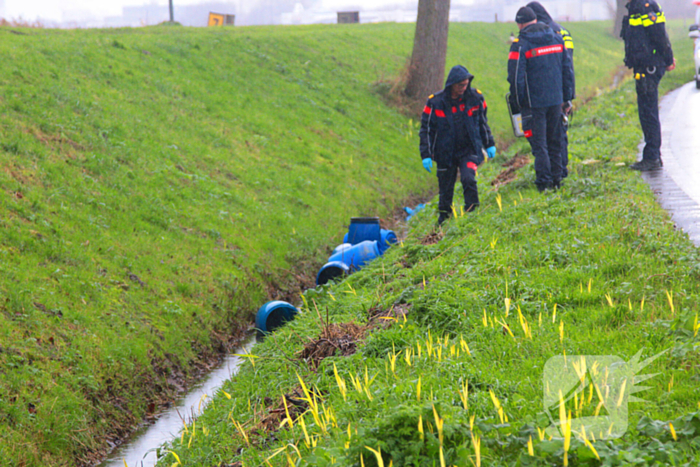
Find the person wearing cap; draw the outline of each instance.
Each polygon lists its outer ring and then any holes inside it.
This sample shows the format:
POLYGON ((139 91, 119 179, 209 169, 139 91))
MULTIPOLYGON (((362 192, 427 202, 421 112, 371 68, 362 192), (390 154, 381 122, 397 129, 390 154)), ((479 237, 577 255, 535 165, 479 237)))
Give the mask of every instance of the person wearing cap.
MULTIPOLYGON (((574 99, 575 97, 575 75, 573 63, 574 46, 574 42, 570 33, 559 24, 553 20, 551 16, 545 8, 537 1, 533 1, 525 5, 532 9, 536 16, 538 22, 547 24, 555 33, 560 35, 564 43, 565 48, 571 59, 571 67, 574 74, 574 99)), ((568 123, 569 113, 562 111, 562 144, 561 148, 562 170, 562 178, 568 177, 568 123)))
POLYGON ((642 154, 642 160, 630 165, 631 169, 645 171, 661 168, 663 164, 661 157, 661 128, 658 107, 658 86, 666 71, 675 69, 675 60, 670 42, 665 27, 666 18, 658 4, 653 0, 632 0, 626 5, 629 14, 623 18, 621 36, 625 44, 625 65, 634 71, 639 117, 644 136, 645 144, 642 154))
POLYGON ((533 155, 535 159, 536 185, 539 191, 559 187, 563 176, 561 155, 562 137, 562 111, 569 113, 574 95, 574 78, 570 55, 566 53, 563 39, 544 23, 539 23, 533 10, 528 7, 521 7, 516 14, 516 22, 520 31, 519 38, 511 45, 508 63, 508 81, 510 85, 510 104, 514 113, 521 113, 523 130, 531 146, 533 155))
POLYGON ((486 148, 487 156, 492 159, 496 153, 495 143, 487 120, 487 104, 481 92, 471 86, 474 76, 463 66, 457 65, 450 70, 443 90, 429 97, 421 117, 420 140, 420 153, 424 168, 430 173, 435 161, 437 168, 437 174, 439 189, 439 213, 438 224, 441 224, 451 216, 454 191, 458 170, 463 190, 464 202, 464 211, 469 212, 475 209, 479 204, 476 176, 478 166, 484 159, 482 148, 486 148))

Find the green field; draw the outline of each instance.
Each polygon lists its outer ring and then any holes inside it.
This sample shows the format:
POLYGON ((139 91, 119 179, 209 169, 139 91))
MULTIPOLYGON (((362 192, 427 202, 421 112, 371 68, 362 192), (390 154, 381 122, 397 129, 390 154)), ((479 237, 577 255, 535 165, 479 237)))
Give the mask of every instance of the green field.
MULTIPOLYGON (((405 201, 435 190, 435 181, 419 165, 416 116, 404 115, 386 104, 385 97, 401 73, 411 52, 413 24, 380 24, 353 26, 263 27, 206 30, 176 27, 106 30, 1 29, 0 113, 0 223, 0 464, 14 466, 87 465, 187 384, 249 324, 256 309, 268 298, 295 296, 301 287, 308 286, 332 247, 338 243, 351 215, 377 215, 386 220, 405 201)), ((512 139, 503 101, 508 36, 513 24, 451 24, 447 67, 462 62, 478 77, 475 83, 489 99, 491 123, 501 149, 512 139)), ((604 22, 570 25, 577 41, 576 62, 580 96, 591 96, 608 84, 620 62, 620 45, 609 36, 604 22)))
MULTIPOLYGON (((504 168, 492 162, 480 169, 481 208, 475 213, 460 215, 436 232, 434 205, 417 216, 408 238, 366 268, 335 285, 307 291, 301 316, 254 347, 240 373, 225 384, 203 415, 163 450, 162 465, 273 466, 558 466, 697 465, 700 460, 699 338, 700 254, 657 203, 645 182, 626 166, 635 160, 640 136, 633 81, 627 79, 620 88, 602 93, 577 112, 571 128, 572 174, 560 191, 541 194, 535 190, 532 165, 519 169, 515 180, 495 190, 490 183, 504 168), (632 364, 635 377, 626 379, 619 395, 613 398, 589 379, 582 394, 546 411, 542 403, 548 387, 543 370, 553 356, 576 368, 580 355, 606 356, 632 364), (606 417, 629 402, 621 439, 606 439, 606 428, 586 434, 544 430, 566 417, 606 417), (634 366, 636 359, 649 362, 647 367, 634 366)), ((692 55, 680 29, 676 46, 680 66, 663 81, 664 92, 692 79, 692 55)), ((528 153, 525 143, 520 141, 493 162, 528 153)))

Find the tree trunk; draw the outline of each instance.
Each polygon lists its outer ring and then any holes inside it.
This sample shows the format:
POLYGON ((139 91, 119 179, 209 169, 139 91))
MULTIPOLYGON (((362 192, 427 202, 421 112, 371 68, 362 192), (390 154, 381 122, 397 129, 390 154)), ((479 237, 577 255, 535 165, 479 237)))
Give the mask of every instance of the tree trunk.
POLYGON ((425 99, 431 94, 441 90, 444 86, 444 79, 449 21, 450 0, 419 0, 417 22, 412 55, 409 67, 405 95, 415 99, 425 99))
POLYGON ((623 17, 627 14, 627 10, 626 5, 630 0, 616 0, 616 12, 614 21, 613 36, 619 39, 621 30, 623 17))

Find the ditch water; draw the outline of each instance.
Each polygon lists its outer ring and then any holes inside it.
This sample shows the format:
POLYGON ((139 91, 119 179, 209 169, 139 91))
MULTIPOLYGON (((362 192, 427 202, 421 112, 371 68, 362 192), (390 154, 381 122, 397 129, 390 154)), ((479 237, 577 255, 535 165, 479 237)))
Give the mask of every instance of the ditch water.
POLYGON ((234 355, 248 352, 256 341, 255 336, 249 336, 240 347, 226 357, 223 362, 182 398, 174 403, 172 407, 160 415, 155 423, 138 431, 125 443, 113 451, 107 459, 97 467, 154 467, 158 461, 156 450, 160 446, 178 436, 183 426, 183 420, 189 423, 198 417, 222 384, 236 374, 243 359, 234 355))
POLYGON ((643 173, 643 177, 654 191, 661 206, 670 213, 675 224, 687 234, 696 246, 700 246, 700 119, 694 118, 700 108, 700 90, 695 89, 695 82, 693 81, 670 93, 662 99, 660 107, 660 116, 662 127, 662 153, 664 165, 663 169, 643 173))

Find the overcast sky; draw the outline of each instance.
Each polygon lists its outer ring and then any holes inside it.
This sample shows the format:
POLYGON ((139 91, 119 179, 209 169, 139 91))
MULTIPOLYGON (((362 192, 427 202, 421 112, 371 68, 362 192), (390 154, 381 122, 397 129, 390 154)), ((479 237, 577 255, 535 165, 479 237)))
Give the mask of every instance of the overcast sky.
MULTIPOLYGON (((124 6, 155 4, 167 6, 169 0, 4 0, 0 0, 0 4, 4 3, 4 17, 8 19, 15 19, 20 18, 31 21, 41 18, 46 20, 61 21, 63 17, 63 12, 78 11, 84 11, 92 13, 95 17, 103 17, 120 15, 124 6)), ((198 3, 199 0, 174 0, 179 4, 187 4, 198 3)))
MULTIPOLYGON (((159 6, 167 9, 170 0, 0 0, 0 16, 8 20, 22 20, 26 22, 42 21, 45 25, 71 23, 93 25, 106 17, 121 17, 124 7, 159 6)), ((335 11, 349 8, 364 11, 382 8, 391 10, 398 9, 416 9, 418 0, 296 0, 302 10, 301 4, 307 7, 313 5, 313 11, 335 11)), ((213 2, 239 5, 235 12, 238 16, 236 24, 269 24, 268 21, 251 21, 250 14, 260 5, 264 3, 270 4, 270 0, 174 0, 175 8, 213 2)), ((471 4, 476 0, 453 0, 453 4, 471 4)), ((290 0, 280 0, 280 4, 285 4, 286 10, 291 11, 290 0)), ((264 8, 268 15, 285 13, 285 11, 271 12, 269 8, 264 8)))

